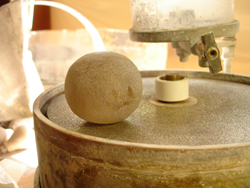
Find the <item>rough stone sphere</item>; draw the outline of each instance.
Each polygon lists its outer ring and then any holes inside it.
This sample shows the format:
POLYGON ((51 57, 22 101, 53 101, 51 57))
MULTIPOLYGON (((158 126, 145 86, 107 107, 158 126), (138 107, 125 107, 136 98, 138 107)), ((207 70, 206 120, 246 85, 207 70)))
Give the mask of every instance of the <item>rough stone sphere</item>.
POLYGON ((86 121, 99 124, 109 124, 121 121, 130 116, 136 109, 140 102, 142 94, 142 80, 139 72, 137 68, 131 60, 125 56, 114 52, 94 52, 83 56, 76 61, 69 69, 65 81, 65 94, 68 105, 75 114, 86 121))

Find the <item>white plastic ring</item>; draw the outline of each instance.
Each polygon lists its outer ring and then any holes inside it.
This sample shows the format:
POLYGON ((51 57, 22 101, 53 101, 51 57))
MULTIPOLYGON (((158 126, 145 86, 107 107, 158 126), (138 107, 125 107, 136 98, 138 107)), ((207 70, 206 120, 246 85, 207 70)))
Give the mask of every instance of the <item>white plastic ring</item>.
POLYGON ((164 75, 156 78, 155 83, 155 98, 158 100, 168 102, 178 102, 183 101, 189 98, 189 81, 187 77, 185 77, 177 75, 164 75))

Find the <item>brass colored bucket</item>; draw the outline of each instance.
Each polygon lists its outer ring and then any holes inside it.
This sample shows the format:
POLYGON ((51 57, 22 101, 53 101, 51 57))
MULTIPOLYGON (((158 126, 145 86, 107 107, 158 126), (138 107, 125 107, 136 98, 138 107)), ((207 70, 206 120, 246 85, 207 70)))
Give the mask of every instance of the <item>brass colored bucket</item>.
POLYGON ((109 125, 99 125, 86 122, 80 119, 70 111, 65 101, 63 84, 54 87, 41 94, 34 103, 34 114, 35 130, 39 163, 39 169, 40 187, 45 188, 54 187, 58 188, 63 187, 132 187, 231 187, 250 187, 250 181, 250 77, 228 74, 218 74, 213 76, 206 72, 178 71, 146 71, 141 73, 143 80, 144 91, 141 103, 136 111, 128 118, 122 122, 109 125), (189 77, 190 95, 194 100, 182 104, 153 102, 154 90, 154 78, 168 73, 189 77))

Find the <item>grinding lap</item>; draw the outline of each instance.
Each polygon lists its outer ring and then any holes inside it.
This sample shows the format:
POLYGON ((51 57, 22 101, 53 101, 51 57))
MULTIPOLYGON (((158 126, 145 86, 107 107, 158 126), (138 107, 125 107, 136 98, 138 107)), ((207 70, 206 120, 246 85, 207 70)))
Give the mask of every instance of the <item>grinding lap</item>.
POLYGON ((140 104, 131 116, 121 122, 105 125, 100 125, 87 122, 76 116, 70 109, 67 104, 64 93, 58 96, 52 100, 47 110, 47 115, 50 120, 59 125, 69 130, 88 135, 115 140, 140 143, 166 145, 211 145, 248 142, 250 141, 250 108, 250 102, 249 98, 250 94, 250 85, 207 79, 190 78, 190 96, 194 97, 198 101, 192 105, 175 107, 171 106, 161 106, 150 103, 150 99, 154 94, 154 78, 143 78, 143 96, 140 104))

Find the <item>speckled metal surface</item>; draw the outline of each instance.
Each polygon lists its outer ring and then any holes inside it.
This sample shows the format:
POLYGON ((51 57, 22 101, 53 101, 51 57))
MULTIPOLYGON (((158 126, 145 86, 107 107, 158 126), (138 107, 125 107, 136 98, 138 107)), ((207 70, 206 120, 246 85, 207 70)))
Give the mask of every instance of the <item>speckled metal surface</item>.
POLYGON ((192 106, 174 107, 164 107, 155 105, 149 102, 150 98, 154 95, 154 78, 143 78, 143 97, 139 106, 135 112, 128 118, 121 122, 109 125, 99 125, 87 122, 79 118, 71 111, 66 102, 64 93, 52 100, 48 108, 47 113, 49 119, 59 125, 72 131, 103 138, 131 142, 151 144, 172 145, 203 145, 224 144, 246 142, 250 141, 250 87, 249 85, 209 79, 191 78, 189 83, 190 85, 190 96, 196 98, 198 102, 192 106))
MULTIPOLYGON (((248 108, 249 104, 249 89, 250 77, 226 74, 211 75, 205 72, 185 71, 146 71, 141 74, 149 90, 145 89, 144 98, 139 110, 134 113, 148 120, 148 116, 155 116, 159 115, 169 123, 157 128, 158 120, 154 119, 154 126, 147 125, 147 131, 142 131, 145 121, 129 119, 118 125, 109 125, 105 127, 82 122, 79 127, 78 120, 73 117, 72 122, 76 123, 72 128, 64 127, 48 119, 48 107, 52 109, 52 103, 62 100, 64 89, 62 84, 48 90, 41 94, 34 103, 34 127, 35 131, 39 164, 39 175, 41 188, 54 187, 60 188, 67 187, 71 188, 82 187, 107 187, 114 188, 118 186, 122 188, 153 187, 161 188, 170 187, 240 187, 244 188, 250 186, 250 148, 248 124, 249 120, 248 108), (175 107, 160 107, 149 102, 153 88, 148 86, 153 85, 152 77, 167 73, 177 73, 190 78, 193 89, 190 90, 191 96, 197 98, 197 103, 191 106, 175 107), (174 135, 184 135, 183 131, 190 135, 210 135, 210 138, 218 138, 216 143, 230 143, 225 144, 201 145, 206 142, 211 144, 216 140, 198 137, 202 140, 197 141, 193 138, 184 137, 182 140, 165 138, 174 135), (99 130, 108 128, 113 133, 120 124, 119 133, 114 134, 100 133, 103 137, 93 136, 83 133, 79 130, 99 130), (161 141, 175 141, 178 145, 169 145, 161 141), (179 114, 175 119, 170 120, 174 113, 179 114), (150 134, 160 138, 150 139, 150 134), (143 106, 153 108, 148 110, 142 108, 143 106), (212 123, 219 126, 213 128, 212 123), (147 143, 138 143, 139 140, 147 143), (134 136, 129 136, 130 131, 134 136), (221 92, 224 96, 219 97, 221 92), (136 131, 138 138, 135 139, 136 131), (194 125, 199 126, 197 130, 194 125), (225 118, 220 118, 222 114, 225 118), (212 128, 217 130, 212 132, 212 128), (228 140, 224 134, 228 135, 228 140), (166 110, 168 114, 162 109, 166 110)), ((64 122, 69 116, 63 116, 64 122)), ((61 112, 66 111, 66 107, 61 112)))

